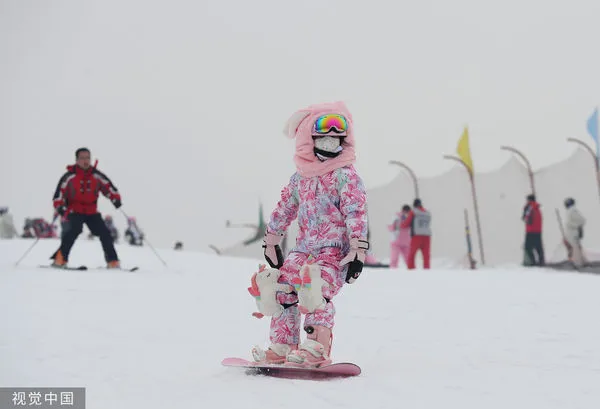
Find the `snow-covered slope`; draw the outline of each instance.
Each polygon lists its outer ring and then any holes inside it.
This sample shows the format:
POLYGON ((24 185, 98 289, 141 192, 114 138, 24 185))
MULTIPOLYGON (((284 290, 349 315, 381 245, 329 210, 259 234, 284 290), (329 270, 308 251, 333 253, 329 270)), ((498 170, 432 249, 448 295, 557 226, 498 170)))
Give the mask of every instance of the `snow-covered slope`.
MULTIPOLYGON (((198 253, 159 251, 170 267, 165 269, 148 248, 117 247, 124 265, 139 265, 141 270, 134 273, 94 270, 82 272, 34 268, 46 260, 58 242, 42 240, 18 268, 12 265, 32 241, 0 241, 0 386, 86 386, 88 409, 221 408, 452 408, 469 409, 596 408, 600 406, 600 333, 597 317, 600 306, 600 276, 518 269, 405 271, 401 270, 366 270, 356 284, 345 287, 335 301, 337 312, 333 359, 356 362, 364 373, 358 378, 321 382, 249 377, 234 369, 219 365, 225 356, 248 356, 253 344, 266 344, 269 321, 253 319, 254 301, 248 293, 249 277, 261 260, 222 257, 198 253)), ((83 241, 77 243, 72 256, 73 264, 102 265, 100 243, 83 241)))

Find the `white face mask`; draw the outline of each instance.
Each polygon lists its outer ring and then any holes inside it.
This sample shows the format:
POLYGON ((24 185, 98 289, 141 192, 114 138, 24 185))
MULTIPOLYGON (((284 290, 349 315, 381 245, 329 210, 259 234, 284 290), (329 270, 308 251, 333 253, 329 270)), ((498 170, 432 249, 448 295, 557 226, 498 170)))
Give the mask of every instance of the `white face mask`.
POLYGON ((342 149, 340 145, 340 138, 331 136, 324 136, 314 140, 314 144, 316 148, 328 152, 335 153, 341 151, 342 149))

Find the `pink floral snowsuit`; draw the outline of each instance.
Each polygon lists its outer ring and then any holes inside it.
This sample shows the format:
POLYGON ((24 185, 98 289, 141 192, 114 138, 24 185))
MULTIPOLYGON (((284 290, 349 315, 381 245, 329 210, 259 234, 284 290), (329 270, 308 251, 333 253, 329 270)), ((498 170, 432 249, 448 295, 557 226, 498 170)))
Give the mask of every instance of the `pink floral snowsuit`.
MULTIPOLYGON (((354 159, 354 140, 351 132, 346 136, 342 154, 321 163, 313 152, 312 145, 311 128, 315 118, 325 113, 339 113, 352 119, 343 102, 309 107, 298 123, 291 118, 290 132, 296 139, 296 162, 298 170, 291 178, 289 184, 283 188, 280 200, 270 218, 267 231, 277 234, 283 234, 294 219, 298 218, 299 231, 295 247, 290 252, 281 268, 280 283, 291 284, 310 255, 321 268, 321 276, 330 285, 323 287, 323 295, 328 301, 325 309, 306 314, 304 325, 334 327, 335 308, 331 300, 339 291, 345 282, 347 266, 340 266, 340 262, 349 251, 350 238, 367 238, 367 209, 365 188, 353 165, 354 159), (310 145, 310 151, 304 149, 310 145)), ((270 340, 274 344, 298 344, 300 340, 300 313, 297 305, 290 306, 298 301, 296 293, 278 292, 277 298, 282 305, 287 306, 282 315, 272 318, 270 340)))
POLYGON ((401 254, 406 264, 408 261, 408 256, 410 248, 411 239, 410 232, 410 228, 402 228, 401 225, 403 221, 407 218, 408 213, 399 212, 392 225, 389 225, 388 228, 393 235, 393 238, 390 244, 391 255, 390 258, 390 268, 397 268, 400 255, 401 254))

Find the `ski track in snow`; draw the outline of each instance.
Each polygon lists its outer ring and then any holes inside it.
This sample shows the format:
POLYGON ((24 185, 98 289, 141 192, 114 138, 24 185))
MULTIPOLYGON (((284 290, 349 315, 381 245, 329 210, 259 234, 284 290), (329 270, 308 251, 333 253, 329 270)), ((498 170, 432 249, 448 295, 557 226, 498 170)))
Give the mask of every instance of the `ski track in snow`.
MULTIPOLYGON (((600 276, 519 268, 419 271, 366 269, 355 285, 345 287, 334 301, 338 313, 334 330, 333 359, 360 364, 363 373, 357 378, 325 381, 290 380, 247 376, 240 370, 219 365, 227 355, 249 358, 252 344, 267 345, 269 319, 258 320, 250 315, 257 308, 247 289, 250 277, 262 260, 228 258, 210 254, 159 250, 170 267, 166 270, 150 249, 117 246, 123 266, 141 266, 139 272, 103 271, 59 271, 34 267, 45 262, 59 242, 42 239, 18 268, 13 264, 32 242, 29 240, 0 241, 0 386, 86 386, 87 408, 183 408, 187 407, 260 408, 394 408, 529 409, 600 408, 600 327, 596 316, 600 311, 600 276)), ((99 242, 77 241, 70 262, 94 267, 104 265, 99 242)))

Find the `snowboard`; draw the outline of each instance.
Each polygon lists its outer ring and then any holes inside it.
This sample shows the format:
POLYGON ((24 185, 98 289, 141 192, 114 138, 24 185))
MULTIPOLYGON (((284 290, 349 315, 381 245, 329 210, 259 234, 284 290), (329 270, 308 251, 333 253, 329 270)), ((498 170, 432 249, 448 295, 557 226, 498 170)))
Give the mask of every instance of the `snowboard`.
POLYGON ((229 367, 236 367, 245 369, 246 374, 251 375, 260 375, 291 379, 300 379, 317 380, 337 378, 345 378, 359 375, 362 369, 356 364, 346 362, 334 363, 316 368, 305 368, 276 364, 269 364, 261 365, 241 358, 231 357, 223 359, 222 365, 229 367))

